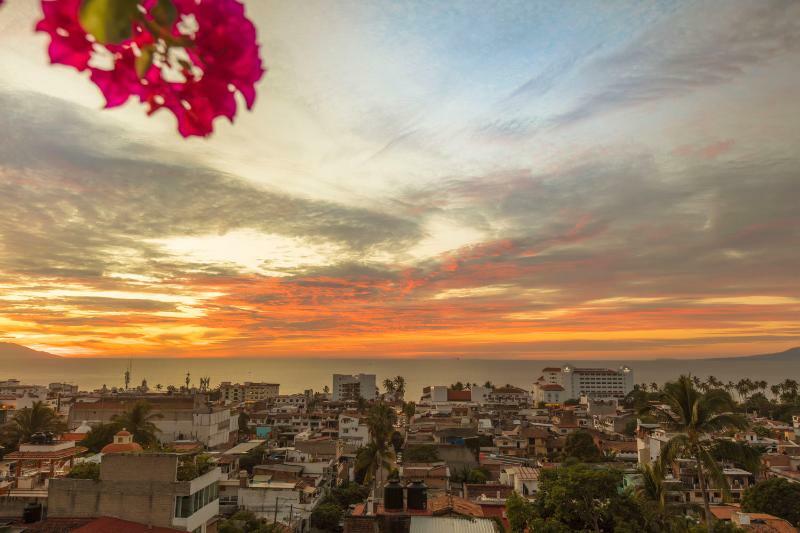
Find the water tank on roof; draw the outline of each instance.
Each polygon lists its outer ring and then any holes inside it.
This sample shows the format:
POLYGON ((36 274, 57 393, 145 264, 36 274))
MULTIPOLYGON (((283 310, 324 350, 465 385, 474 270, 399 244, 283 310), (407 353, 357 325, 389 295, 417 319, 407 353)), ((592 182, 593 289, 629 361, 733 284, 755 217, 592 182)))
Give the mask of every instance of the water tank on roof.
POLYGON ((422 480, 416 480, 407 485, 407 506, 409 510, 427 510, 427 486, 422 480))
POLYGON ((384 509, 391 511, 396 511, 403 510, 404 506, 403 486, 396 480, 389 480, 384 487, 384 509))

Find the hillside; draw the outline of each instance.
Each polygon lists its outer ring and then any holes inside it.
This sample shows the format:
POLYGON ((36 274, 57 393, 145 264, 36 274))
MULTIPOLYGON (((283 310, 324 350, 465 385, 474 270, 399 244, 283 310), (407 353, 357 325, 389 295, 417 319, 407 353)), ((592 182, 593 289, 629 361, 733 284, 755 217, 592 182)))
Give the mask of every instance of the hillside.
POLYGON ((745 356, 748 359, 759 359, 773 361, 795 361, 800 360, 800 346, 788 349, 782 352, 768 354, 764 354, 745 356))
POLYGON ((0 360, 15 359, 59 359, 59 356, 46 352, 33 350, 24 346, 11 343, 0 342, 0 360))

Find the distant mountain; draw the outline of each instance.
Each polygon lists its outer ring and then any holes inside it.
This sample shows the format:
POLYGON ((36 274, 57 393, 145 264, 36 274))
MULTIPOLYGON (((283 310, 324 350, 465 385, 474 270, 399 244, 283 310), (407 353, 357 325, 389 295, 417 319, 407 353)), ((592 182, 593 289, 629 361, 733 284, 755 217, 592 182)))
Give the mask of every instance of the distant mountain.
POLYGON ((742 358, 751 359, 756 359, 774 361, 796 361, 800 360, 800 346, 791 348, 782 352, 768 354, 764 354, 745 356, 742 358))
POLYGON ((0 360, 19 359, 24 359, 28 360, 35 359, 59 359, 59 356, 46 352, 33 350, 24 346, 11 343, 0 342, 0 360))

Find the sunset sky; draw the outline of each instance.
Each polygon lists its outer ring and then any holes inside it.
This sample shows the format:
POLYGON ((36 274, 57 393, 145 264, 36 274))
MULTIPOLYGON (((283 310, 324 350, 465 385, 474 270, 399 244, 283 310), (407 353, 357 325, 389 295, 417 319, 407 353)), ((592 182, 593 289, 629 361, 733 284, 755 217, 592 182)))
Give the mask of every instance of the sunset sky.
POLYGON ((98 89, 75 70, 48 65, 45 36, 32 33, 39 2, 8 0, 0 10, 0 340, 68 356, 460 357, 489 358, 653 358, 765 353, 800 345, 800 2, 789 0, 534 2, 246 1, 248 13, 257 25, 267 72, 259 86, 256 108, 230 125, 219 122, 212 138, 185 140, 177 135, 173 117, 162 112, 148 118, 139 104, 104 112, 98 89))

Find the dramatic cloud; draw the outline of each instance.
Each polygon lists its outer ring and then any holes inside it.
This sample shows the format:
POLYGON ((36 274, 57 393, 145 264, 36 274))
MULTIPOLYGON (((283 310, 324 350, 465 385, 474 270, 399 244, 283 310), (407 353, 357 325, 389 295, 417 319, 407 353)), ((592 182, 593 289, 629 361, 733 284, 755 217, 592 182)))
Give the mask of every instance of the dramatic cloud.
POLYGON ((55 90, 67 74, 45 66, 33 67, 0 45, 0 57, 17 62, 19 75, 0 89, 0 339, 72 355, 343 356, 447 357, 651 356, 765 352, 790 347, 800 336, 800 211, 800 105, 795 95, 800 76, 799 5, 792 1, 723 2, 703 4, 594 6, 594 10, 531 3, 490 13, 465 5, 430 16, 429 6, 344 3, 333 12, 324 1, 295 8, 279 1, 253 4, 254 16, 273 58, 256 112, 211 140, 177 144, 158 120, 92 109, 81 89, 55 90))

